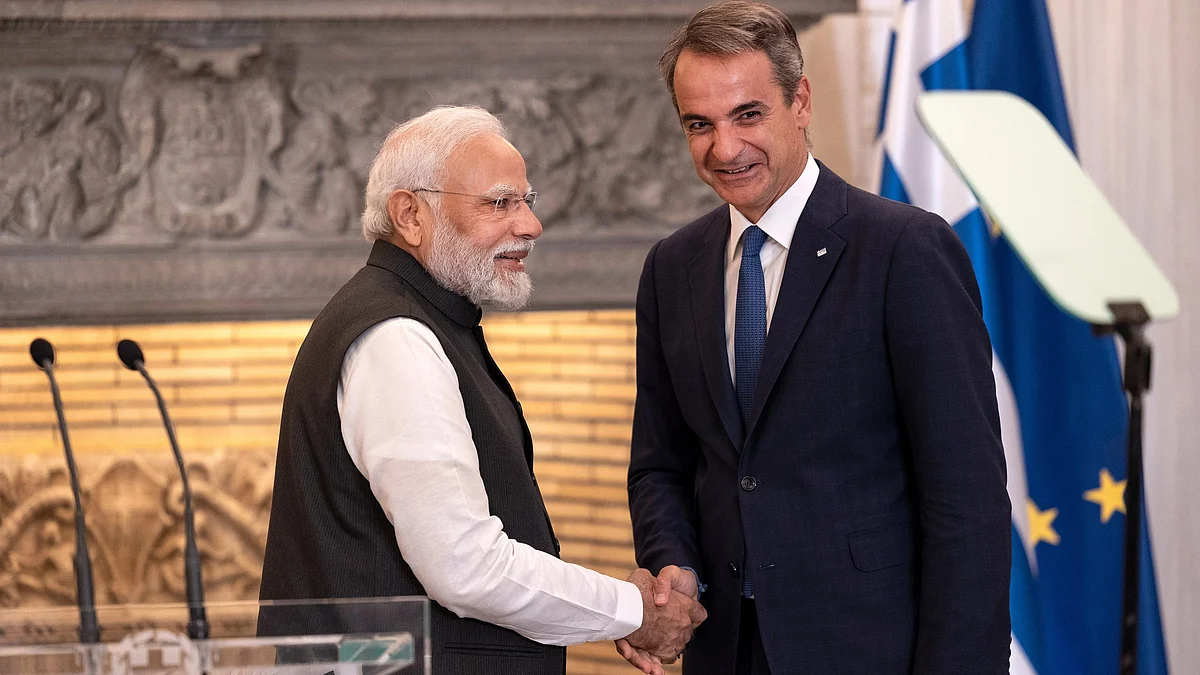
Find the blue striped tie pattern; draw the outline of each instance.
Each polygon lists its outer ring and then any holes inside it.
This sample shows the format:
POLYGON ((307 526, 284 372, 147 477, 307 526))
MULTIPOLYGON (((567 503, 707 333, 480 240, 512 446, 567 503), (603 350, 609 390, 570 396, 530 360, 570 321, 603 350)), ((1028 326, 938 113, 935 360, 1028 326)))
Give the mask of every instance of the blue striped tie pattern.
POLYGON ((766 233, 757 226, 751 226, 743 233, 741 262, 738 279, 736 303, 734 351, 735 377, 735 389, 744 427, 747 431, 760 369, 767 330, 765 284, 760 252, 766 238, 766 233))

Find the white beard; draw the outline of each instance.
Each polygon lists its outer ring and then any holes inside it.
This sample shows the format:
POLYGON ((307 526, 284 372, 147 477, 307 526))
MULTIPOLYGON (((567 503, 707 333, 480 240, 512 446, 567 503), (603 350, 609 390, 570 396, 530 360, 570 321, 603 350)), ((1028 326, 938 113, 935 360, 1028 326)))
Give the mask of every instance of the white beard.
POLYGON ((439 284, 478 305, 505 310, 519 310, 526 306, 532 291, 532 282, 527 272, 501 269, 496 266, 495 257, 500 254, 519 251, 530 252, 535 244, 532 240, 518 239, 498 246, 493 250, 483 250, 458 232, 450 222, 435 211, 435 224, 432 243, 426 263, 427 270, 439 284))

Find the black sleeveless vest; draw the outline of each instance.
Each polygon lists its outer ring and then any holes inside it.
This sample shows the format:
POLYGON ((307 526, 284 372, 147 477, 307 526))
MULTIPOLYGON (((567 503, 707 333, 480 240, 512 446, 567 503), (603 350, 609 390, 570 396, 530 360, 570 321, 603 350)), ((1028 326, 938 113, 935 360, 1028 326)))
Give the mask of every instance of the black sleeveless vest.
MULTIPOLYGON (((262 599, 306 599, 425 595, 425 590, 400 555, 393 528, 372 493, 369 484, 350 459, 341 434, 336 395, 344 353, 370 326, 398 316, 419 320, 434 332, 456 371, 492 514, 501 520, 508 537, 555 556, 559 550, 532 469, 532 440, 513 390, 488 353, 479 322, 481 311, 466 299, 441 287, 412 256, 388 242, 376 241, 366 265, 332 299, 315 320, 296 357, 284 398, 271 513, 260 590, 262 599)), ((432 671, 437 675, 560 675, 565 672, 565 649, 537 644, 508 629, 470 619, 462 619, 431 600, 432 671)), ((338 633, 355 629, 332 616, 275 614, 260 612, 259 631, 264 634, 338 633)))

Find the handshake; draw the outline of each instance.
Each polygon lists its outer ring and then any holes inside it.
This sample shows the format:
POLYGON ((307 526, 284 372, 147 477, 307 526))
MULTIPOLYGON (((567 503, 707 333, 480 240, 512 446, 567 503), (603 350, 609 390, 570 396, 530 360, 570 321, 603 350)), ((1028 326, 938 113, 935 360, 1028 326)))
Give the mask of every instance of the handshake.
POLYGON ((662 664, 674 663, 692 636, 693 632, 707 617, 707 612, 698 601, 699 590, 696 575, 674 565, 663 568, 657 578, 644 569, 636 570, 627 580, 639 587, 643 601, 643 620, 640 628, 624 638, 616 641, 617 651, 629 662, 647 675, 664 675, 662 664))

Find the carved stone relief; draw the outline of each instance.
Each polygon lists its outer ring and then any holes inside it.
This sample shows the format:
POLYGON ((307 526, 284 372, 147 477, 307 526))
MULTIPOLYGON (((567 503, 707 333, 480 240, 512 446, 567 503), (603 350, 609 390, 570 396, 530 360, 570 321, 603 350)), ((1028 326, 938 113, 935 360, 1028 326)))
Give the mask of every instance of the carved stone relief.
POLYGON ((696 179, 669 101, 654 79, 565 76, 555 79, 521 79, 484 83, 463 79, 300 80, 286 90, 272 59, 260 45, 214 50, 159 43, 138 51, 117 91, 106 92, 95 80, 0 80, 5 124, 0 139, 0 222, 8 239, 116 242, 200 239, 287 239, 355 237, 368 166, 389 126, 441 103, 476 104, 495 112, 506 123, 513 142, 526 156, 532 181, 541 195, 538 214, 544 225, 585 231, 678 226, 712 206, 714 199, 696 179), (115 100, 116 116, 98 115, 115 100))
POLYGON ((111 123, 97 119, 105 104, 105 93, 96 81, 72 78, 64 81, 44 80, 0 80, 0 232, 23 239, 86 240, 104 232, 111 224, 122 194, 133 184, 139 170, 127 153, 117 130, 111 123))
POLYGON ((263 186, 270 168, 270 156, 282 145, 282 95, 269 58, 264 56, 260 45, 220 50, 190 49, 174 45, 160 44, 140 52, 129 68, 119 96, 119 113, 129 142, 142 168, 140 179, 126 206, 130 212, 123 222, 160 228, 174 238, 234 238, 244 236, 258 226, 263 209, 263 186))
MULTIPOLYGON (((441 104, 475 104, 497 113, 525 158, 545 232, 529 264, 536 286, 532 308, 632 306, 641 261, 652 243, 717 205, 718 200, 696 176, 669 97, 653 66, 672 29, 704 2, 520 0, 516 2, 371 0, 365 3, 304 5, 238 0, 216 0, 157 12, 151 5, 10 2, 9 21, 0 22, 0 325, 311 317, 363 263, 368 247, 359 234, 366 175, 382 140, 394 125, 441 104)), ((854 9, 853 0, 782 0, 778 3, 802 26, 824 12, 854 9)))
MULTIPOLYGON (((98 604, 181 602, 185 596, 181 487, 176 467, 170 459, 135 457, 106 458, 80 457, 80 471, 98 604)), ((0 464, 0 607, 27 607, 72 604, 75 598, 74 571, 73 499, 61 457, 29 458, 19 465, 0 464)), ((209 455, 188 463, 195 507, 198 544, 203 556, 205 596, 215 600, 257 597, 270 503, 273 458, 267 454, 243 453, 209 455)))
POLYGON ((370 124, 376 119, 377 98, 372 84, 359 80, 340 82, 309 80, 293 87, 291 98, 301 117, 291 133, 292 142, 279 154, 278 169, 269 174, 271 185, 279 196, 283 211, 282 226, 309 235, 334 236, 356 231, 369 158, 352 156, 352 149, 374 153, 363 141, 372 136, 370 124), (351 166, 361 167, 357 175, 351 166))

